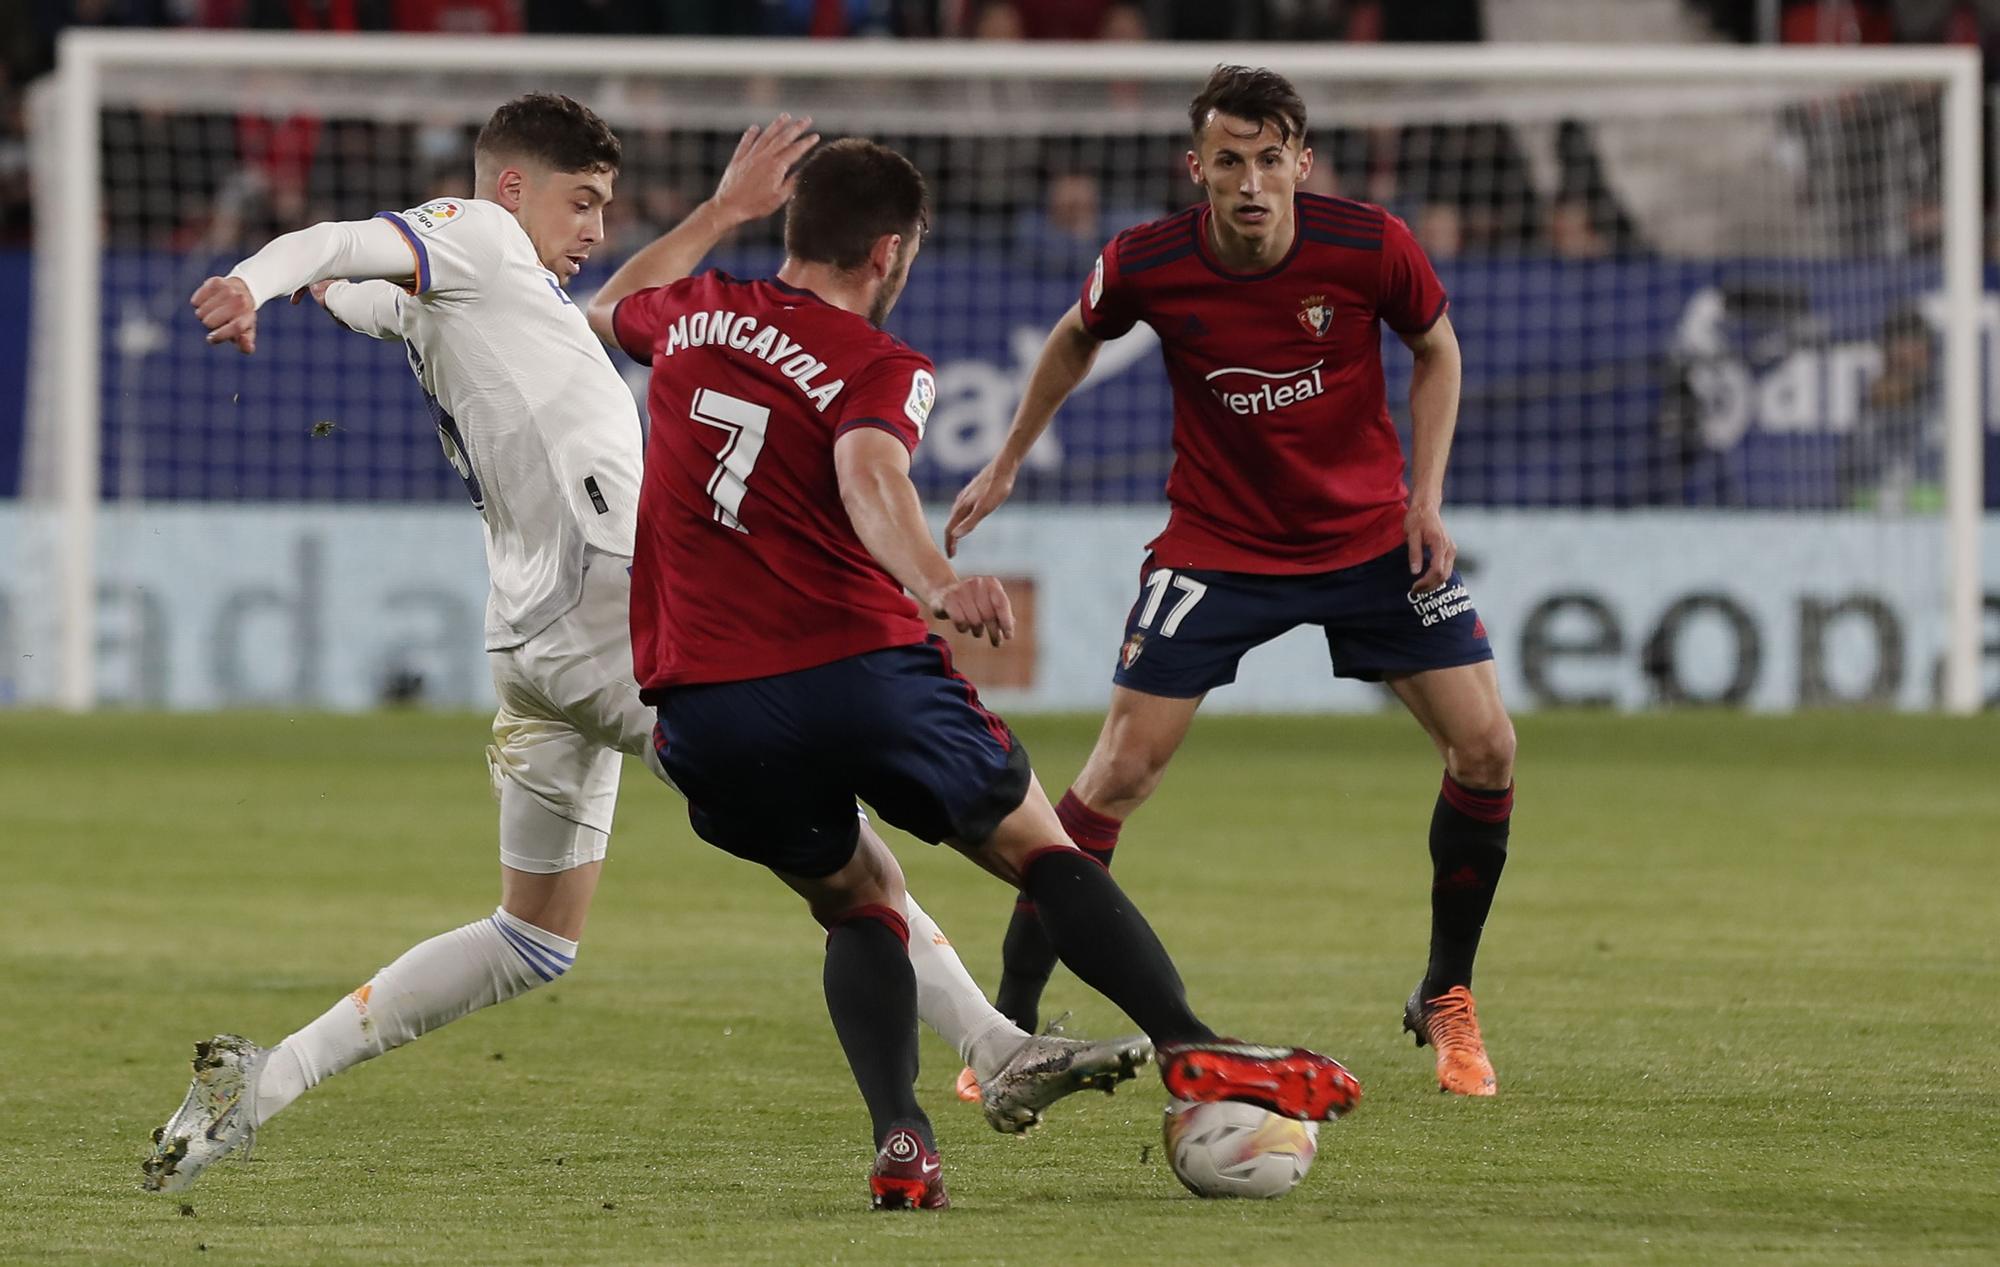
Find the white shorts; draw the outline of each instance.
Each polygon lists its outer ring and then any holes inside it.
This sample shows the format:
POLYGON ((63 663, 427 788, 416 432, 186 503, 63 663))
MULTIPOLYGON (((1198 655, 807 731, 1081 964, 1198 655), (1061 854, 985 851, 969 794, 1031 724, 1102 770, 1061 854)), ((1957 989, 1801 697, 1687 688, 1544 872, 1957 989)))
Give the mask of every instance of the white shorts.
POLYGON ((663 779, 651 742, 655 716, 640 700, 633 673, 629 629, 630 576, 628 559, 590 552, 578 605, 520 647, 487 653, 498 704, 488 761, 496 795, 502 802, 500 853, 503 864, 523 872, 556 873, 603 858, 613 820, 623 755, 638 755, 663 779), (523 791, 540 807, 509 808, 523 791))

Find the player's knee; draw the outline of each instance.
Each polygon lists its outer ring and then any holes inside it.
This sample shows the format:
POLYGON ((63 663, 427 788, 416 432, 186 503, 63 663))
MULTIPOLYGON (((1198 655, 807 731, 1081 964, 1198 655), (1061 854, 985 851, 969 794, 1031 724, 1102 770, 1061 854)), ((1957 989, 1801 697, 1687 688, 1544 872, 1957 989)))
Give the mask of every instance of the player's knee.
POLYGON ((824 890, 809 897, 809 907, 816 922, 830 931, 837 925, 854 917, 856 913, 890 910, 900 913, 904 910, 905 893, 900 881, 894 884, 874 884, 824 890))
POLYGON ((507 997, 554 981, 574 966, 579 947, 577 942, 512 913, 503 905, 494 912, 491 923, 506 946, 505 960, 511 968, 502 997, 507 997))
POLYGON ((814 916, 822 925, 830 928, 850 911, 863 908, 887 907, 901 912, 905 898, 905 886, 903 874, 893 852, 870 831, 864 830, 860 834, 855 853, 843 867, 831 874, 798 886, 807 898, 814 916))
POLYGON ((1515 732, 1510 719, 1503 714, 1493 722, 1469 736, 1457 740, 1451 746, 1449 755, 1452 777, 1469 787, 1502 788, 1512 781, 1517 745, 1515 732))

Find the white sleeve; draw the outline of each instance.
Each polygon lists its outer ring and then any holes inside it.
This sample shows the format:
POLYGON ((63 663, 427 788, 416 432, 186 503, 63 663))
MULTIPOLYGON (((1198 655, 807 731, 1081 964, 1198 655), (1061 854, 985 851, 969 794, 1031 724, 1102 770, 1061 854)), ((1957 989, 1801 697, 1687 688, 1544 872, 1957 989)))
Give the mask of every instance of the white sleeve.
POLYGON ((402 338, 400 306, 405 290, 385 280, 372 279, 359 282, 337 281, 326 291, 323 302, 328 312, 343 325, 358 333, 385 340, 402 338))
POLYGON ((326 222, 280 236, 234 268, 229 275, 245 281, 258 305, 316 282, 332 278, 377 278, 402 280, 420 276, 423 262, 397 226, 379 218, 365 221, 326 222))
POLYGON ((406 241, 406 254, 415 257, 416 272, 410 294, 448 300, 466 300, 478 292, 483 280, 491 277, 495 261, 503 254, 505 235, 521 233, 508 212, 496 204, 479 200, 440 198, 403 212, 379 212, 377 219, 394 227, 406 241))

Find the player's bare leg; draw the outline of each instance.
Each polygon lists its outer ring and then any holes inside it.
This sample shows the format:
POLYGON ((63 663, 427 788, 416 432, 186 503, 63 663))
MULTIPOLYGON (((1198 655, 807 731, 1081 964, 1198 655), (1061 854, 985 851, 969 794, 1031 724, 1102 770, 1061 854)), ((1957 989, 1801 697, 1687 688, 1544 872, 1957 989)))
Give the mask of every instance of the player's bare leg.
POLYGON ((554 874, 541 874, 517 870, 503 865, 501 869, 501 908, 518 919, 573 942, 579 941, 603 870, 602 860, 554 874))
POLYGON ((1321 1120, 1346 1112, 1360 1100, 1360 1085, 1335 1061, 1306 1049, 1260 1046, 1221 1039, 1190 1009, 1177 969, 1142 914, 1101 864, 1066 840, 1060 820, 1038 782, 1031 778, 1026 798, 984 842, 957 844, 968 856, 1033 899, 1064 965, 1128 1014, 1159 1047, 1162 1077, 1172 1095, 1189 1100, 1241 1100, 1294 1119, 1321 1120))
POLYGON ((829 1014, 871 1115, 876 1156, 869 1179, 875 1209, 942 1209, 949 1205, 931 1123, 915 1099, 914 1084, 918 1069, 917 1033, 917 983, 908 953, 909 926, 903 914, 904 881, 894 855, 872 832, 862 831, 853 856, 837 872, 819 878, 777 873, 807 901, 815 918, 828 929, 823 981, 829 1014))
POLYGON ((1204 697, 1174 698, 1148 694, 1114 685, 1106 718, 1089 758, 1070 789, 1095 812, 1120 821, 1129 817, 1156 791, 1171 760, 1185 739, 1204 697))
POLYGON ((1497 1093, 1497 1080, 1483 1043, 1470 986, 1479 939, 1506 859, 1513 794, 1515 734, 1499 694, 1496 668, 1491 661, 1391 678, 1389 684, 1430 736, 1445 762, 1445 775, 1429 832, 1433 869, 1431 954, 1425 977, 1406 1005, 1403 1025, 1418 1041, 1436 1048, 1439 1088, 1456 1094, 1483 1096, 1497 1093))
MULTIPOLYGON (((1186 736, 1203 697, 1170 699, 1114 685, 1110 706, 1097 741, 1082 771, 1055 808, 1066 837, 1110 868, 1123 822, 1157 789, 1171 760, 1186 736)), ((995 1003, 998 1010, 1025 1031, 1036 1030, 1041 996, 1056 963, 1055 949, 1035 913, 1034 904, 1025 897, 1018 901, 1003 942, 1002 975, 995 1003)))

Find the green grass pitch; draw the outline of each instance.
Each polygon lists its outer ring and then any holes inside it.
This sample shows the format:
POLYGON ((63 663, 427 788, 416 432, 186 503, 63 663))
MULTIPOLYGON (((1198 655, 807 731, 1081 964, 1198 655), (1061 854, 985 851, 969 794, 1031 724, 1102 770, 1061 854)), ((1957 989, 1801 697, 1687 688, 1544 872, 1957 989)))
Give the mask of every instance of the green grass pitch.
MULTIPOLYGON (((221 1166, 182 1199, 143 1195, 135 1184, 146 1135, 180 1100, 191 1040, 228 1029, 273 1043, 413 942, 492 909, 496 861, 478 717, 57 717, 0 714, 0 847, 10 899, 0 938, 0 1261, 87 1264, 830 1262, 1996 1262, 2000 1248, 2000 723, 1871 715, 1526 718, 1513 858, 1486 941, 1478 992, 1503 1094, 1486 1103, 1444 1099, 1396 1021, 1423 960, 1434 759, 1407 719, 1203 719, 1161 793, 1129 829, 1118 872, 1178 957, 1198 1009, 1229 1031, 1314 1044, 1345 1060, 1368 1089, 1360 1111, 1323 1132, 1318 1166, 1280 1203, 1205 1203, 1183 1194, 1160 1159, 1158 1080, 1061 1105, 1036 1137, 1002 1139, 948 1093, 957 1059, 927 1034, 920 1089, 937 1122, 956 1208, 940 1217, 865 1212, 866 1123, 817 994, 821 936, 779 884, 692 839, 677 799, 630 769, 611 863, 576 970, 565 980, 330 1081, 265 1128, 254 1162, 221 1166)), ((961 859, 898 841, 913 886, 990 988, 1008 895, 961 859)), ((1091 719, 1029 719, 1020 727, 1052 789, 1076 771, 1095 729, 1091 719)), ((1117 1015, 1064 973, 1049 995, 1083 1033, 1119 1030, 1117 1015)))

